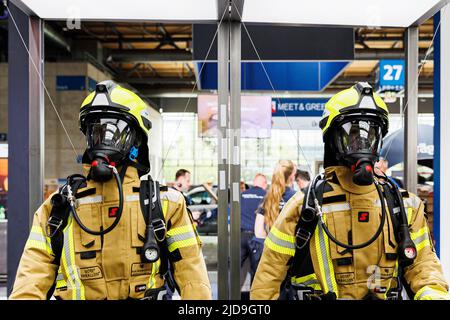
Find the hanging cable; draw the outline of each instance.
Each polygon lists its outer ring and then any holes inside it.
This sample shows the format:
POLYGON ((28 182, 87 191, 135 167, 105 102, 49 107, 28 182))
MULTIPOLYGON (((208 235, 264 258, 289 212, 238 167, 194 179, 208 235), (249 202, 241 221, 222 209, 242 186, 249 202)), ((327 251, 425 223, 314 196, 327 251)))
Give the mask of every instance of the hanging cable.
MULTIPOLYGON (((205 57, 201 65, 197 78, 191 91, 191 95, 190 95, 183 111, 183 115, 185 113, 188 107, 191 100, 192 95, 197 86, 199 81, 205 65, 208 58, 213 45, 218 33, 220 27, 222 23, 226 13, 229 9, 229 8, 230 7, 226 6, 223 12, 212 40, 208 49, 205 57)), ((166 160, 172 148, 175 141, 176 135, 180 127, 182 120, 183 119, 180 119, 177 124, 173 137, 165 155, 162 161, 161 167, 158 173, 158 179, 162 178, 161 175, 166 160)))
MULTIPOLYGON (((419 80, 420 75, 423 69, 428 57, 431 53, 432 51, 431 49, 434 44, 434 41, 437 34, 440 28, 441 23, 440 19, 435 31, 434 32, 434 33, 429 46, 428 47, 423 60, 421 61, 417 77, 414 82, 414 87, 416 86, 419 80)), ((395 131, 396 131, 403 128, 404 122, 405 112, 408 106, 410 100, 406 100, 405 105, 402 109, 401 118, 399 124, 399 125, 395 131)), ((387 148, 386 154, 384 156, 386 159, 390 151, 394 139, 392 139, 392 140, 387 148)), ((441 9, 442 14, 446 8, 447 7, 445 7, 441 9)))
MULTIPOLYGON (((269 75, 262 60, 258 51, 248 30, 246 25, 242 20, 242 16, 234 1, 232 0, 231 0, 235 9, 238 14, 242 24, 254 50, 261 65, 265 75, 271 87, 273 93, 276 93, 276 91, 269 75)), ((287 116, 285 110, 282 110, 285 118, 286 119, 291 132, 292 132, 304 159, 308 167, 310 175, 311 173, 312 175, 312 168, 308 160, 304 151, 299 142, 299 140, 298 131, 293 129, 288 117, 287 116), (294 132, 295 130, 296 134, 294 132)), ((275 98, 277 99, 278 104, 282 103, 279 97, 275 98)))
POLYGON ((6 4, 7 11, 21 40, 22 43, 28 54, 29 58, 35 70, 39 77, 40 82, 42 85, 46 94, 55 113, 61 125, 70 144, 73 150, 76 157, 77 159, 78 155, 78 154, 74 145, 58 111, 53 101, 45 84, 42 74, 39 70, 34 60, 32 59, 31 54, 19 29, 16 23, 14 16, 7 5, 6 4))

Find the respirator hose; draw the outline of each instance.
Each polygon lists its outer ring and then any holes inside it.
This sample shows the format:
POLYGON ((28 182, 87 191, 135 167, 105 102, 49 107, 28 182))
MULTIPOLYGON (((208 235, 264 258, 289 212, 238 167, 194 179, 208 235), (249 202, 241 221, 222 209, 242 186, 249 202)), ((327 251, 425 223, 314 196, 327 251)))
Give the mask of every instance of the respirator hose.
MULTIPOLYGON (((330 232, 325 223, 322 217, 320 217, 319 222, 321 226, 331 241, 338 245, 338 246, 342 247, 346 249, 352 250, 364 248, 371 244, 378 238, 382 231, 385 223, 386 217, 386 209, 384 199, 382 193, 378 184, 378 182, 374 181, 375 186, 379 196, 381 204, 382 215, 381 216, 381 222, 377 230, 373 236, 367 241, 363 243, 355 245, 346 244, 341 242, 334 237, 330 232)), ((314 198, 316 198, 315 194, 314 187, 312 189, 314 198)))
POLYGON ((108 233, 114 229, 118 224, 121 218, 122 213, 123 209, 123 191, 121 179, 119 173, 115 167, 110 165, 109 167, 112 171, 116 181, 119 195, 119 207, 116 213, 116 217, 112 224, 106 229, 98 231, 94 231, 85 226, 82 222, 76 211, 74 203, 70 203, 70 209, 72 213, 74 218, 82 230, 89 234, 98 236, 102 236, 108 233))

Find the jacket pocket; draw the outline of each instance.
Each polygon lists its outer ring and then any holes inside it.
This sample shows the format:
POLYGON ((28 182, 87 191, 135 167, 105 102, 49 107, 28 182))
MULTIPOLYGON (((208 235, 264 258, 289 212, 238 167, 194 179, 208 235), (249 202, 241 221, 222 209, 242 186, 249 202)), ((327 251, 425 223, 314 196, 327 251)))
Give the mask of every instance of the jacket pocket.
MULTIPOLYGON (((350 212, 336 212, 338 213, 329 214, 327 217, 327 226, 331 234, 340 242, 345 244, 349 244, 349 240, 351 237, 351 216, 350 212)), ((352 251, 339 246, 329 238, 330 252, 331 257, 333 260, 335 259, 352 257, 352 251)))
MULTIPOLYGON (((74 221, 74 247, 76 253, 95 251, 101 250, 101 237, 87 233, 74 221)), ((101 221, 99 205, 97 204, 86 204, 80 205, 77 209, 77 213, 83 225, 89 229, 95 231, 99 231, 101 225, 100 221, 101 221)))

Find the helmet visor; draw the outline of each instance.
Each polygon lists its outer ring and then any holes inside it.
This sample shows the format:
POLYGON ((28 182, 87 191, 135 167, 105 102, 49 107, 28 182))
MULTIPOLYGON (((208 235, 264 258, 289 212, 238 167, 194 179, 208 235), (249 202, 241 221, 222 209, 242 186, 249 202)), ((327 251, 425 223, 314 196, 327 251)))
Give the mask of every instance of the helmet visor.
POLYGON ((368 120, 355 120, 357 119, 343 123, 337 130, 336 135, 339 152, 345 154, 362 153, 375 155, 378 154, 381 146, 381 140, 382 134, 381 125, 376 122, 368 120))
POLYGON ((110 149, 118 151, 125 154, 129 151, 134 141, 135 132, 128 122, 121 119, 113 118, 93 118, 87 125, 86 137, 89 149, 110 149))

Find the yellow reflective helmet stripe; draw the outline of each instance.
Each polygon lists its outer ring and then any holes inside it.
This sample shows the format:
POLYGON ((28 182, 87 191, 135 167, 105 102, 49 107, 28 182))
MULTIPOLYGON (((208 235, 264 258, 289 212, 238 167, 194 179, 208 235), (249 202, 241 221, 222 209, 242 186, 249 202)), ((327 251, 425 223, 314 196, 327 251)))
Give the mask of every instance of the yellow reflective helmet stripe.
POLYGON ((91 103, 92 103, 93 98, 95 97, 95 93, 97 92, 94 91, 90 93, 83 101, 81 105, 81 109, 82 108, 87 105, 91 103))
MULTIPOLYGON (((318 224, 315 231, 315 247, 319 264, 319 269, 322 281, 321 281, 323 293, 334 292, 338 298, 338 289, 335 277, 333 264, 330 253, 329 242, 328 237, 325 232, 320 222, 318 224)), ((326 215, 323 218, 326 223, 326 215)))
POLYGON ((321 290, 320 282, 318 280, 315 274, 313 274, 315 273, 304 276, 298 277, 291 277, 291 284, 296 285, 300 285, 310 287, 314 289, 315 290, 321 290))
POLYGON ((329 116, 326 125, 322 128, 322 132, 325 133, 337 115, 338 117, 340 109, 357 104, 359 97, 358 92, 353 87, 341 91, 332 97, 325 105, 324 116, 329 116))
POLYGON ((49 237, 47 237, 43 230, 41 226, 37 225, 33 225, 30 231, 30 233, 28 239, 26 243, 26 247, 38 249, 44 251, 45 251, 50 255, 54 255, 51 246, 51 242, 49 237))
POLYGON ((426 286, 422 288, 414 295, 414 300, 450 300, 450 295, 449 293, 438 288, 434 288, 433 286, 426 286))
POLYGON ((295 256, 295 237, 287 234, 281 231, 274 226, 273 226, 270 231, 264 243, 267 247, 276 252, 287 255, 291 256, 295 256))
MULTIPOLYGON (((105 94, 109 95, 109 98, 112 103, 118 105, 126 107, 122 110, 122 112, 133 116, 144 133, 148 135, 150 130, 149 126, 150 120, 148 110, 148 105, 135 93, 116 84, 110 89, 112 91, 105 93, 98 93, 101 94, 105 94), (143 116, 149 122, 144 124, 143 116)), ((94 98, 96 97, 97 93, 95 90, 86 97, 81 105, 81 110, 85 107, 89 107, 90 104, 94 102, 94 98)), ((81 119, 81 113, 80 116, 81 119)))
POLYGON ((85 290, 80 278, 79 272, 79 268, 75 265, 75 252, 73 234, 73 219, 70 215, 67 225, 64 230, 64 242, 61 257, 61 262, 65 272, 68 283, 68 289, 72 289, 72 300, 85 300, 85 290))
MULTIPOLYGON (((360 95, 358 91, 355 87, 356 85, 344 90, 339 92, 329 99, 329 100, 325 105, 324 111, 320 125, 323 135, 327 132, 329 128, 333 123, 336 118, 341 114, 343 108, 355 107, 355 109, 359 108, 358 103, 360 99, 360 95), (325 121, 326 119, 326 123, 321 123, 325 121)), ((377 107, 384 111, 388 114, 388 107, 378 94, 372 92, 372 96, 377 107)))

